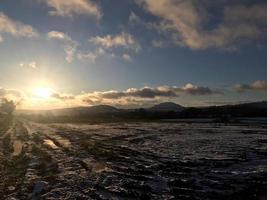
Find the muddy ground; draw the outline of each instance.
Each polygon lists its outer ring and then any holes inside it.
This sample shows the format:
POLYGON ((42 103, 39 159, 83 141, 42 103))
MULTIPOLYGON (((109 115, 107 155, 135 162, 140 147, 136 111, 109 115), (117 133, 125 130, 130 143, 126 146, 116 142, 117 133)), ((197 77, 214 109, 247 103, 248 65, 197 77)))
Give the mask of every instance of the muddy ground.
POLYGON ((201 123, 119 123, 92 125, 58 124, 40 124, 24 120, 14 119, 12 123, 0 129, 0 199, 87 199, 179 199, 183 200, 206 199, 214 200, 219 199, 235 200, 256 199, 263 200, 267 199, 267 127, 262 125, 230 125, 201 123))

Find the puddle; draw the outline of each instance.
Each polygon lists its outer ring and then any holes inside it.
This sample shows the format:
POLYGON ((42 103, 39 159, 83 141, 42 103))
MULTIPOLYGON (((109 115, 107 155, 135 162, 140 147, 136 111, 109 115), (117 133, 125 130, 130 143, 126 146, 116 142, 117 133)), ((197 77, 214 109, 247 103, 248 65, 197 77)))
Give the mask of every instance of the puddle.
POLYGON ((58 149, 58 146, 56 145, 55 144, 52 140, 46 139, 45 139, 43 143, 45 145, 49 147, 50 148, 54 149, 58 149))
POLYGON ((14 140, 13 147, 14 151, 12 155, 15 156, 17 156, 21 154, 23 147, 23 143, 20 141, 16 140, 15 142, 14 140))

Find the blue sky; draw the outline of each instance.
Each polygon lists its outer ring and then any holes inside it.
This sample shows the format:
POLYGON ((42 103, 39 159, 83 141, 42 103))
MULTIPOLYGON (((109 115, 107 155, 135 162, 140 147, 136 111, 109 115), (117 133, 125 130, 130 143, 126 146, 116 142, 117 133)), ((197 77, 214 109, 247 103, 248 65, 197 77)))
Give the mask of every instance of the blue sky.
POLYGON ((37 0, 2 0, 0 6, 0 97, 14 99, 20 102, 21 108, 35 108, 42 109, 83 105, 109 104, 126 107, 148 106, 162 101, 172 101, 189 106, 199 106, 228 103, 267 100, 267 84, 266 80, 267 70, 266 62, 267 46, 267 5, 266 1, 260 0, 251 1, 245 0, 222 0, 218 1, 206 0, 195 1, 191 0, 184 1, 176 0, 97 0, 37 0), (50 92, 48 96, 38 96, 36 90, 43 92, 44 88, 50 92))

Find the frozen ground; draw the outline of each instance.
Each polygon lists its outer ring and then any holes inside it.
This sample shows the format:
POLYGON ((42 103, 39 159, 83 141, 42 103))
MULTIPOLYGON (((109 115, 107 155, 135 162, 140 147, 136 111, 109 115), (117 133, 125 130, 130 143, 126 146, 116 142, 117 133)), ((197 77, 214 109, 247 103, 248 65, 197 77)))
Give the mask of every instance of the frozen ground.
POLYGON ((267 200, 267 126, 245 126, 191 123, 138 123, 87 125, 63 124, 51 124, 45 125, 27 121, 15 120, 13 124, 0 132, 0 199, 125 199, 186 199, 190 200, 199 199, 228 199, 239 200, 251 199, 267 200))

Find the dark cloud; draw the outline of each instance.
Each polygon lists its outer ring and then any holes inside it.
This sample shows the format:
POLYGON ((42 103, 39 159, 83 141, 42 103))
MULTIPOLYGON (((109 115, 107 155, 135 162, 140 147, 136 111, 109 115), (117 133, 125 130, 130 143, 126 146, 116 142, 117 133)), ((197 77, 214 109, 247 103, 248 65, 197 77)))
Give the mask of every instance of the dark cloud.
POLYGON ((181 87, 160 86, 155 88, 151 87, 137 88, 130 88, 124 91, 112 91, 98 92, 83 94, 85 101, 91 100, 90 101, 90 103, 101 102, 106 101, 104 100, 113 101, 118 101, 122 99, 126 101, 140 100, 144 101, 144 99, 149 100, 157 99, 172 98, 176 98, 182 95, 211 95, 221 93, 219 91, 211 89, 208 87, 197 86, 190 84, 186 84, 185 86, 181 87))
POLYGON ((165 97, 176 97, 179 95, 172 89, 174 88, 164 87, 165 88, 161 87, 155 88, 146 87, 144 88, 138 89, 132 88, 127 90, 126 93, 127 96, 137 97, 144 98, 148 98, 165 97))
POLYGON ((0 99, 9 100, 7 101, 12 101, 17 105, 18 105, 23 101, 25 100, 25 96, 24 95, 21 91, 17 90, 11 89, 0 88, 0 99))
POLYGON ((53 93, 51 96, 51 97, 56 99, 63 100, 63 101, 66 100, 71 100, 75 99, 75 96, 71 95, 64 95, 57 93, 53 93))
POLYGON ((123 92, 113 91, 109 91, 107 92, 103 92, 101 95, 102 98, 111 99, 118 99, 126 96, 127 95, 123 92))
POLYGON ((0 88, 0 97, 5 97, 11 95, 15 97, 20 98, 23 96, 20 91, 12 89, 8 89, 0 88))
POLYGON ((267 91, 267 81, 262 80, 258 80, 250 84, 239 84, 235 85, 234 89, 238 92, 243 93, 241 92, 252 91, 267 91))
POLYGON ((217 90, 213 90, 208 87, 198 86, 193 85, 189 83, 189 84, 186 85, 180 89, 181 88, 178 88, 178 92, 180 90, 186 93, 186 94, 195 95, 209 95, 222 93, 222 92, 217 90))

